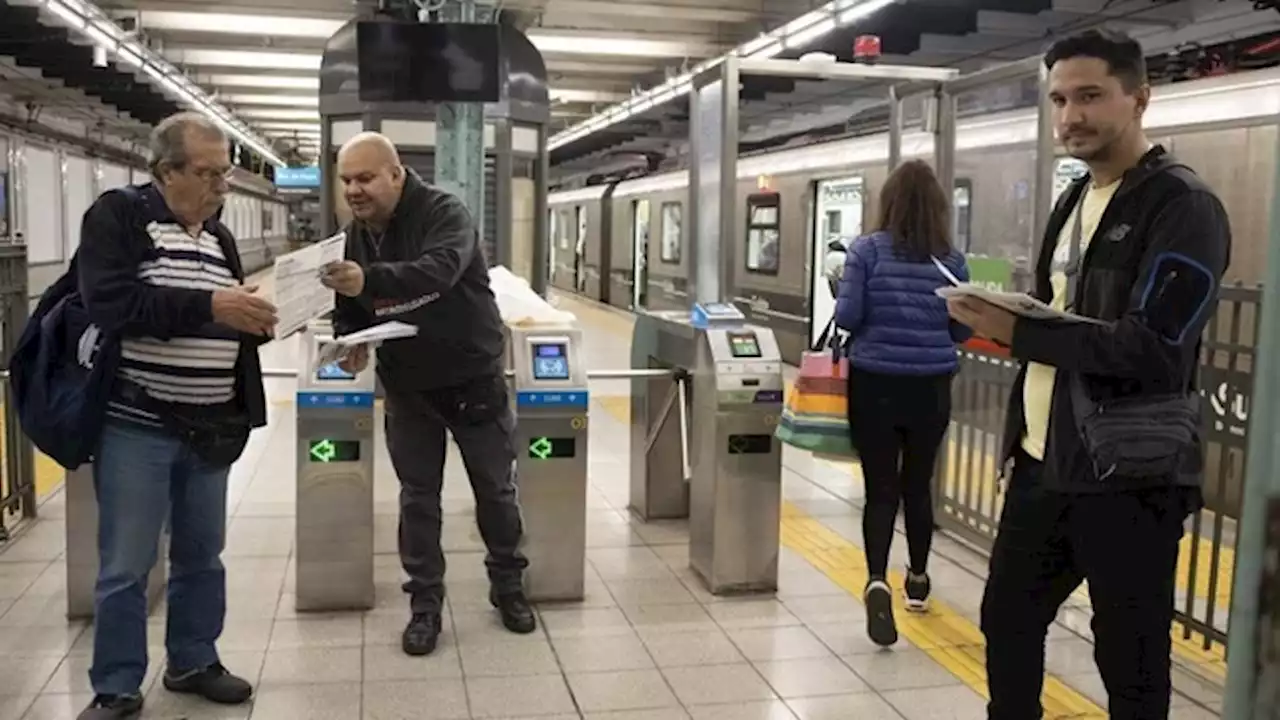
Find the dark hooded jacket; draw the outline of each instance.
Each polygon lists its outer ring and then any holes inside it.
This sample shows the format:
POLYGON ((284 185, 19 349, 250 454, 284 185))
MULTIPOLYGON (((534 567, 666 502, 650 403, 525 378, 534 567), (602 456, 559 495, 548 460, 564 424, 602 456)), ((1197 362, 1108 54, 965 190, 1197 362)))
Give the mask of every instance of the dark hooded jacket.
MULTIPOLYGON (((1147 478, 1120 485, 1098 482, 1076 428, 1066 373, 1080 373, 1093 400, 1165 394, 1195 389, 1202 332, 1215 309, 1221 279, 1230 259, 1231 235, 1227 213, 1217 196, 1191 169, 1179 163, 1160 146, 1155 146, 1124 176, 1089 243, 1068 309, 1077 314, 1109 321, 1106 325, 1040 321, 1018 318, 1010 351, 1015 358, 1056 367, 1059 374, 1054 386, 1046 444, 1043 482, 1048 489, 1079 493, 1114 491, 1173 485, 1199 486, 1201 472, 1165 478, 1147 478)), ((1058 237, 1090 181, 1088 177, 1075 181, 1057 202, 1045 232, 1036 267, 1034 296, 1047 303, 1051 300, 1050 270, 1058 237)), ((1012 458, 1025 432, 1023 400, 1024 365, 1011 392, 1003 444, 1003 463, 1012 458)))
POLYGON ((365 272, 365 287, 355 299, 338 295, 334 316, 335 334, 342 336, 393 319, 417 326, 420 333, 414 338, 382 343, 377 354, 377 374, 390 393, 420 392, 461 386, 477 379, 501 377, 504 343, 502 323, 494 295, 490 289, 487 266, 472 217, 459 198, 422 181, 414 171, 408 170, 402 194, 379 245, 367 225, 355 220, 346 229, 346 259, 357 262, 365 272))

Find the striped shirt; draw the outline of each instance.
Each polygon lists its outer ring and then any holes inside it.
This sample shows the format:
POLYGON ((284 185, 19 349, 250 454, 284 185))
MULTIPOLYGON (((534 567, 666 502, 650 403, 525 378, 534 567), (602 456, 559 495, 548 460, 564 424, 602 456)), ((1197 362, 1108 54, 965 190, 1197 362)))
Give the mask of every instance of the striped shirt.
MULTIPOLYGON (((144 336, 123 338, 120 377, 145 392, 151 400, 165 405, 207 407, 227 404, 235 398, 236 367, 240 346, 238 332, 210 321, 192 333, 163 340, 144 336)), ((139 264, 138 278, 151 286, 193 290, 214 291, 239 285, 216 236, 203 227, 196 237, 176 223, 152 221, 145 227, 155 251, 154 257, 139 264)), ((108 407, 108 414, 114 418, 160 426, 159 416, 138 406, 151 403, 135 403, 118 396, 108 407)))

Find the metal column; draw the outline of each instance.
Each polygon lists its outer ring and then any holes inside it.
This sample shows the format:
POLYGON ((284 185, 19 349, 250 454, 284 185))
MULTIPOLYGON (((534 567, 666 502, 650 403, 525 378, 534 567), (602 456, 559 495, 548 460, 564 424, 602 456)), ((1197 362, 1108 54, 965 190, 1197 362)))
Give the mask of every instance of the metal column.
POLYGON ((1034 263, 1038 262, 1037 254, 1041 245, 1041 237, 1048 225, 1054 202, 1053 190, 1056 144, 1053 123, 1053 105, 1049 98, 1049 69, 1039 64, 1039 98, 1037 118, 1037 136, 1034 195, 1033 200, 1033 222, 1030 230, 1031 236, 1028 240, 1031 251, 1029 255, 1034 263))
POLYGON ((901 162, 901 146, 903 126, 902 100, 899 96, 897 86, 890 86, 888 92, 889 114, 888 140, 889 144, 888 153, 888 169, 890 173, 897 168, 901 162))
POLYGON ((739 58, 728 55, 716 71, 695 78, 690 100, 690 168, 689 201, 694 222, 691 227, 690 257, 687 266, 689 299, 695 303, 717 303, 732 296, 732 282, 735 266, 736 234, 736 167, 738 140, 739 58))
POLYGON ((936 121, 934 125, 934 143, 935 169, 939 183, 947 194, 949 200, 953 197, 952 188, 954 188, 956 129, 956 108, 955 95, 942 83, 934 94, 934 105, 936 112, 936 121))
MULTIPOLYGON (((1257 358, 1253 365, 1254 394, 1249 415, 1248 466, 1242 508, 1232 595, 1228 645, 1229 657, 1224 718, 1258 720, 1273 718, 1280 707, 1280 545, 1280 450, 1275 439, 1280 427, 1280 404, 1273 399, 1280 387, 1280 322, 1280 296, 1273 288, 1280 288, 1280 221, 1271 220, 1265 287, 1272 290, 1263 293, 1257 358)), ((1280 162, 1273 190, 1273 205, 1280 201, 1280 162)))
MULTIPOLYGON (((480 103, 444 103, 439 106, 436 122, 437 128, 435 167, 435 183, 447 191, 457 195, 471 212, 479 237, 484 238, 484 186, 485 170, 484 125, 484 105, 480 103)), ((490 7, 477 8, 475 0, 454 0, 441 11, 446 21, 467 23, 486 22, 493 15, 490 7)))

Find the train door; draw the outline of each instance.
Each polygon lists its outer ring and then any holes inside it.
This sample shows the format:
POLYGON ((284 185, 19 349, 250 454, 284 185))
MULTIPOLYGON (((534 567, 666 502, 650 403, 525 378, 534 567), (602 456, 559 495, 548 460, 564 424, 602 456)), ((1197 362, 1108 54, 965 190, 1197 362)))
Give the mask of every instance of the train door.
POLYGON ((817 181, 810 267, 811 281, 811 294, 809 306, 810 346, 814 345, 830 322, 835 310, 835 300, 823 271, 829 244, 835 240, 851 241, 862 234, 865 190, 865 181, 861 175, 817 181))
POLYGON ((632 201, 632 246, 633 250, 632 267, 632 309, 646 308, 648 278, 647 261, 650 232, 650 205, 647 199, 632 201))
POLYGON ((577 231, 574 254, 574 275, 575 281, 574 286, 577 293, 585 293, 586 285, 586 259, 585 255, 586 243, 587 216, 585 207, 580 205, 575 207, 576 227, 577 231))

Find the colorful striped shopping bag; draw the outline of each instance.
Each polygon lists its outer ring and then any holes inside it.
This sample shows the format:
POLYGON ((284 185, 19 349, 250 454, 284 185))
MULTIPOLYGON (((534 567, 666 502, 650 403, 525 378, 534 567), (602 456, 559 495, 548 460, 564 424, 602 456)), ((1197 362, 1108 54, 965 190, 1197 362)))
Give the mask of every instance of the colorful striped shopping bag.
POLYGON ((847 416, 847 390, 848 360, 837 350, 807 350, 802 357, 799 376, 788 394, 775 434, 779 440, 794 447, 834 460, 845 461, 857 458, 850 437, 850 428, 847 416))

